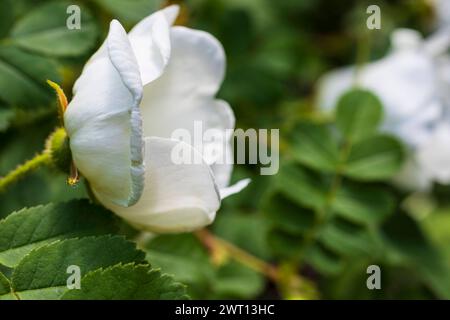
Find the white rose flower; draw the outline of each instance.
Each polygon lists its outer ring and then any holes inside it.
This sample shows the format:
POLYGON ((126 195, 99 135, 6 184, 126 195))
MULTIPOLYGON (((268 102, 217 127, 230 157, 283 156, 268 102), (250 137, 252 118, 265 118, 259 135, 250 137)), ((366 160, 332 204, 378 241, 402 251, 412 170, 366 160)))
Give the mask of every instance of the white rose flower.
MULTIPOLYGON (((127 34, 120 23, 114 19, 111 23, 108 36, 101 48, 91 57, 73 88, 74 95, 64 114, 64 123, 69 139, 74 163, 81 174, 87 179, 96 198, 105 206, 135 226, 144 230, 160 232, 173 232, 190 231, 210 224, 214 219, 223 197, 238 192, 247 185, 248 179, 228 188, 232 164, 216 164, 214 159, 203 154, 190 145, 182 146, 203 159, 199 164, 174 164, 171 158, 171 152, 174 146, 185 143, 171 138, 171 132, 181 128, 192 130, 194 121, 201 121, 205 129, 212 128, 222 130, 234 128, 234 114, 226 102, 214 98, 224 77, 225 59, 223 48, 213 36, 205 32, 172 25, 178 14, 178 6, 170 6, 151 15, 141 21, 127 34)), ((225 144, 216 145, 215 148, 230 148, 230 136, 225 144)))
MULTIPOLYGON (((430 188, 433 182, 450 183, 450 162, 444 163, 443 159, 448 159, 449 148, 430 148, 430 146, 444 145, 444 139, 450 147, 450 136, 442 133, 443 128, 450 125, 448 114, 450 103, 450 59, 446 54, 450 41, 450 34, 449 29, 444 29, 438 32, 427 40, 423 40, 417 31, 406 29, 398 29, 392 35, 392 50, 385 58, 362 67, 358 74, 357 85, 372 91, 377 94, 384 106, 385 116, 382 130, 398 136, 409 148, 411 154, 403 169, 394 180, 401 186, 414 190, 424 190, 430 188), (440 165, 430 170, 436 163, 440 165)), ((356 67, 347 67, 325 75, 319 82, 318 91, 318 107, 325 109, 333 109, 340 95, 351 88, 355 83, 356 67)))

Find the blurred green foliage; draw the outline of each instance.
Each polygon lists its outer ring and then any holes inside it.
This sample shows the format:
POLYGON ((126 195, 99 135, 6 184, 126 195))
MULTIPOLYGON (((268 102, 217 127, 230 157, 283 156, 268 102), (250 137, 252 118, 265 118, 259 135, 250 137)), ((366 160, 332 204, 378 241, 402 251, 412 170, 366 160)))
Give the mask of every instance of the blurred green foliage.
MULTIPOLYGON (((175 1, 145 0, 92 0, 64 1, 0 0, 0 174, 4 174, 42 149, 46 138, 58 122, 53 91, 44 82, 49 79, 62 84, 68 95, 85 62, 103 41, 110 19, 117 17, 128 29, 141 19, 169 2, 182 4, 182 11, 177 23, 208 31, 221 40, 227 55, 227 74, 219 96, 229 102, 236 114, 237 126, 243 128, 281 128, 281 170, 275 177, 260 176, 257 166, 236 166, 233 180, 251 176, 253 182, 241 193, 225 200, 211 229, 213 233, 265 261, 278 267, 287 280, 276 283, 226 255, 217 261, 193 234, 155 236, 143 245, 147 261, 188 285, 187 292, 192 298, 315 298, 293 287, 293 274, 298 274, 316 288, 321 298, 450 298, 450 212, 448 208, 449 189, 437 188, 437 198, 407 195, 391 186, 387 181, 401 166, 403 159, 402 145, 392 137, 379 134, 377 129, 383 110, 377 98, 367 92, 355 91, 340 99, 335 119, 326 118, 314 108, 315 83, 320 75, 332 68, 382 56, 387 51, 389 34, 397 27, 412 27, 427 35, 433 28, 433 13, 426 1, 398 0, 394 1, 258 0, 197 0, 175 1), (378 4, 382 9, 382 30, 368 31, 365 26, 367 4, 378 4), (65 28, 68 4, 78 4, 82 11, 82 29, 74 32, 65 28), (371 264, 380 265, 382 272, 382 290, 368 290, 366 267, 371 264)), ((83 184, 73 189, 65 184, 65 176, 48 169, 41 169, 0 195, 0 217, 5 217, 15 210, 36 205, 87 197, 83 184)), ((11 283, 9 265, 0 260, 0 297, 11 283)), ((95 289, 98 279, 125 274, 128 280, 127 265, 95 276, 89 280, 95 289)), ((95 231, 74 228, 61 233, 60 239, 66 239, 81 232, 84 236, 103 234, 95 231)), ((38 249, 58 252, 71 243, 62 242, 50 248, 38 249)), ((139 269, 151 283, 153 274, 148 269, 139 269)), ((26 278, 11 282, 20 289, 26 278)), ((172 297, 183 296, 182 290, 177 287, 172 297)), ((28 259, 40 259, 39 250, 28 259)), ((49 279, 43 276, 41 281, 44 287, 49 279)), ((49 234, 42 233, 44 239, 53 237, 49 234)), ((130 276, 131 289, 136 284, 130 276)), ((157 277, 157 283, 168 284, 157 277)), ((30 262, 22 262, 25 270, 30 262)), ((101 265, 108 268, 112 261, 101 265)), ((141 258, 125 262, 140 262, 141 258)), ((160 293, 149 292, 152 297, 160 293)))

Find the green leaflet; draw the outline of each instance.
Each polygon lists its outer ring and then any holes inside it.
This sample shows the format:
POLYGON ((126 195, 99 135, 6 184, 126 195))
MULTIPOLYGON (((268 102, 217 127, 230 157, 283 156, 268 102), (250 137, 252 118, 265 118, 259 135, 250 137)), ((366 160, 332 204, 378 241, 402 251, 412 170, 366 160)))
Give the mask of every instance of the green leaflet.
POLYGON ((375 132, 382 119, 383 111, 381 103, 377 97, 369 91, 357 89, 354 89, 344 94, 338 101, 336 119, 336 125, 346 138, 347 139, 353 142, 359 141, 368 137, 375 132))
POLYGON ((337 168, 339 160, 339 155, 337 142, 330 131, 328 126, 322 125, 317 125, 309 123, 301 123, 295 127, 291 138, 292 146, 292 153, 294 158, 303 164, 314 169, 321 170, 328 172, 333 172, 337 168))
POLYGON ((355 223, 369 225, 373 225, 378 224, 384 220, 391 214, 393 213, 395 206, 395 199, 392 194, 380 187, 346 181, 337 192, 336 197, 331 206, 337 214, 355 223))
POLYGON ((321 174, 291 163, 287 163, 280 168, 280 170, 275 179, 275 187, 291 200, 308 208, 316 209, 324 206, 326 202, 326 191, 330 182, 328 178, 321 174))
POLYGON ((116 17, 123 23, 130 24, 135 23, 149 15, 160 8, 163 0, 129 0, 125 2, 121 0, 95 0, 98 4, 110 12, 116 17))
POLYGON ((352 224, 343 219, 335 218, 321 230, 318 239, 325 247, 341 256, 364 256, 371 255, 375 256, 380 253, 378 243, 376 237, 368 230, 352 224))
POLYGON ((3 296, 5 296, 5 300, 11 291, 11 285, 9 280, 4 274, 0 272, 0 297, 3 296))
POLYGON ((390 263, 403 266, 413 266, 415 270, 422 278, 427 285, 440 297, 446 299, 450 299, 450 275, 448 272, 448 264, 441 252, 436 249, 423 232, 420 226, 413 219, 403 212, 400 212, 389 219, 383 227, 383 238, 385 242, 386 253, 387 259, 390 263))
POLYGON ((25 256, 14 270, 11 280, 13 290, 16 296, 22 299, 59 299, 67 290, 67 281, 70 274, 67 273, 67 267, 74 265, 79 267, 82 275, 101 268, 106 268, 121 263, 144 263, 145 254, 135 248, 135 244, 126 240, 122 237, 118 236, 102 236, 98 237, 87 237, 79 239, 70 239, 56 242, 42 247, 31 252, 25 256))
POLYGON ((16 45, 27 50, 40 54, 51 56, 78 56, 86 53, 95 46, 98 33, 98 29, 88 9, 84 7, 80 7, 80 29, 69 29, 66 24, 72 12, 67 13, 67 9, 73 3, 66 1, 53 1, 37 7, 17 22, 14 26, 11 32, 11 41, 16 45))
MULTIPOLYGON (((54 100, 54 94, 46 83, 47 78, 60 84, 62 80, 62 71, 60 62, 47 57, 68 57, 72 58, 87 54, 97 45, 99 30, 88 9, 81 5, 81 28, 71 30, 67 28, 66 22, 71 15, 67 13, 67 9, 72 3, 68 1, 52 1, 40 4, 16 1, 4 0, 1 5, 5 8, 0 13, 2 31, 0 31, 0 38, 4 37, 0 46, 0 99, 10 106, 34 111, 49 107, 54 100)), ((5 120, 0 118, 0 130, 3 130, 5 120)))
POLYGON ((47 78, 60 83, 61 79, 58 72, 56 63, 51 60, 29 53, 15 47, 2 45, 0 48, 0 99, 11 105, 26 108, 34 108, 47 105, 54 99, 54 95, 45 83, 47 78))
POLYGON ((18 264, 21 259, 32 250, 57 240, 92 235, 97 235, 116 232, 117 230, 114 219, 111 213, 99 206, 90 204, 88 200, 73 200, 65 203, 51 204, 43 206, 39 206, 21 210, 10 215, 0 222, 0 263, 12 267, 18 264))
POLYGON ((343 267, 343 258, 329 250, 319 243, 316 243, 311 246, 307 247, 305 251, 305 257, 307 262, 320 272, 327 275, 335 275, 342 271, 343 267))
POLYGON ((151 269, 149 265, 121 264, 104 269, 100 269, 89 273, 81 279, 81 289, 77 290, 76 289, 67 291, 62 297, 62 299, 76 300, 94 300, 98 299, 115 300, 130 300, 135 299, 139 300, 160 299, 187 299, 185 286, 174 281, 172 277, 161 273, 160 271, 151 269))
POLYGON ((296 203, 292 201, 282 193, 280 192, 271 195, 266 198, 265 209, 266 216, 272 225, 282 229, 289 234, 300 235, 304 233, 312 227, 314 223, 315 217, 314 211, 300 206, 296 203))
POLYGON ((360 141, 352 147, 349 157, 344 170, 344 174, 354 179, 364 181, 370 181, 387 179, 391 177, 400 170, 404 159, 404 151, 402 146, 395 138, 385 135, 377 135, 360 141))
POLYGON ((14 117, 15 114, 13 110, 8 109, 0 107, 0 132, 5 131, 9 126, 11 121, 14 117))

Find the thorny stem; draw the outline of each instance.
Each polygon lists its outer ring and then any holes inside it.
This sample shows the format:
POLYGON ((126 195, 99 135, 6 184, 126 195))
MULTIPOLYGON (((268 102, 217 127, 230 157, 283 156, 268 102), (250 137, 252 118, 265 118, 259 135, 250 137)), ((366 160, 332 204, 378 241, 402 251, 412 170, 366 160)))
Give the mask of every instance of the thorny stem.
POLYGON ((18 166, 4 177, 0 177, 0 192, 4 191, 8 186, 21 179, 22 177, 38 168, 43 165, 47 164, 51 161, 51 157, 49 152, 43 152, 38 154, 33 158, 18 166))
POLYGON ((289 274, 289 279, 286 279, 286 273, 281 267, 275 266, 255 256, 227 241, 216 236, 206 229, 203 229, 195 232, 196 237, 202 242, 205 247, 207 247, 213 256, 217 253, 224 252, 232 258, 259 273, 265 276, 277 285, 286 286, 286 282, 289 282, 289 285, 298 289, 305 289, 311 296, 315 296, 317 294, 307 281, 297 274, 289 274))

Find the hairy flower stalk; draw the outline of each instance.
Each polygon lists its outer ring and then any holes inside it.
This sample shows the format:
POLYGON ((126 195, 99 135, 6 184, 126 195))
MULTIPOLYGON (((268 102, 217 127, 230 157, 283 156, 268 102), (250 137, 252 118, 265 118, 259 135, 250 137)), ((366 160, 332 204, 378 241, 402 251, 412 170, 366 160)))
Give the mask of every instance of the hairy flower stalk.
POLYGON ((47 140, 45 149, 33 158, 20 165, 3 177, 0 177, 0 192, 5 191, 5 189, 25 176, 42 166, 48 166, 56 168, 64 172, 69 174, 67 181, 69 185, 75 185, 78 181, 78 173, 72 162, 71 154, 67 135, 64 128, 57 128, 49 137, 47 140))
MULTIPOLYGON (((5 176, 0 178, 0 192, 4 191, 9 186, 35 170, 42 166, 51 166, 69 174, 67 181, 69 185, 73 185, 77 183, 79 179, 77 170, 73 163, 67 133, 63 127, 55 128, 55 131, 51 133, 46 142, 45 149, 33 158, 20 165, 5 176)), ((46 82, 56 91, 58 100, 58 113, 61 120, 62 125, 64 113, 67 108, 68 102, 63 90, 55 83, 49 80, 46 82)))
POLYGON ((51 157, 49 152, 45 151, 39 154, 38 154, 33 158, 18 166, 13 170, 3 177, 0 177, 0 192, 6 191, 5 189, 25 176, 29 173, 32 172, 41 166, 46 165, 50 162, 51 157))

